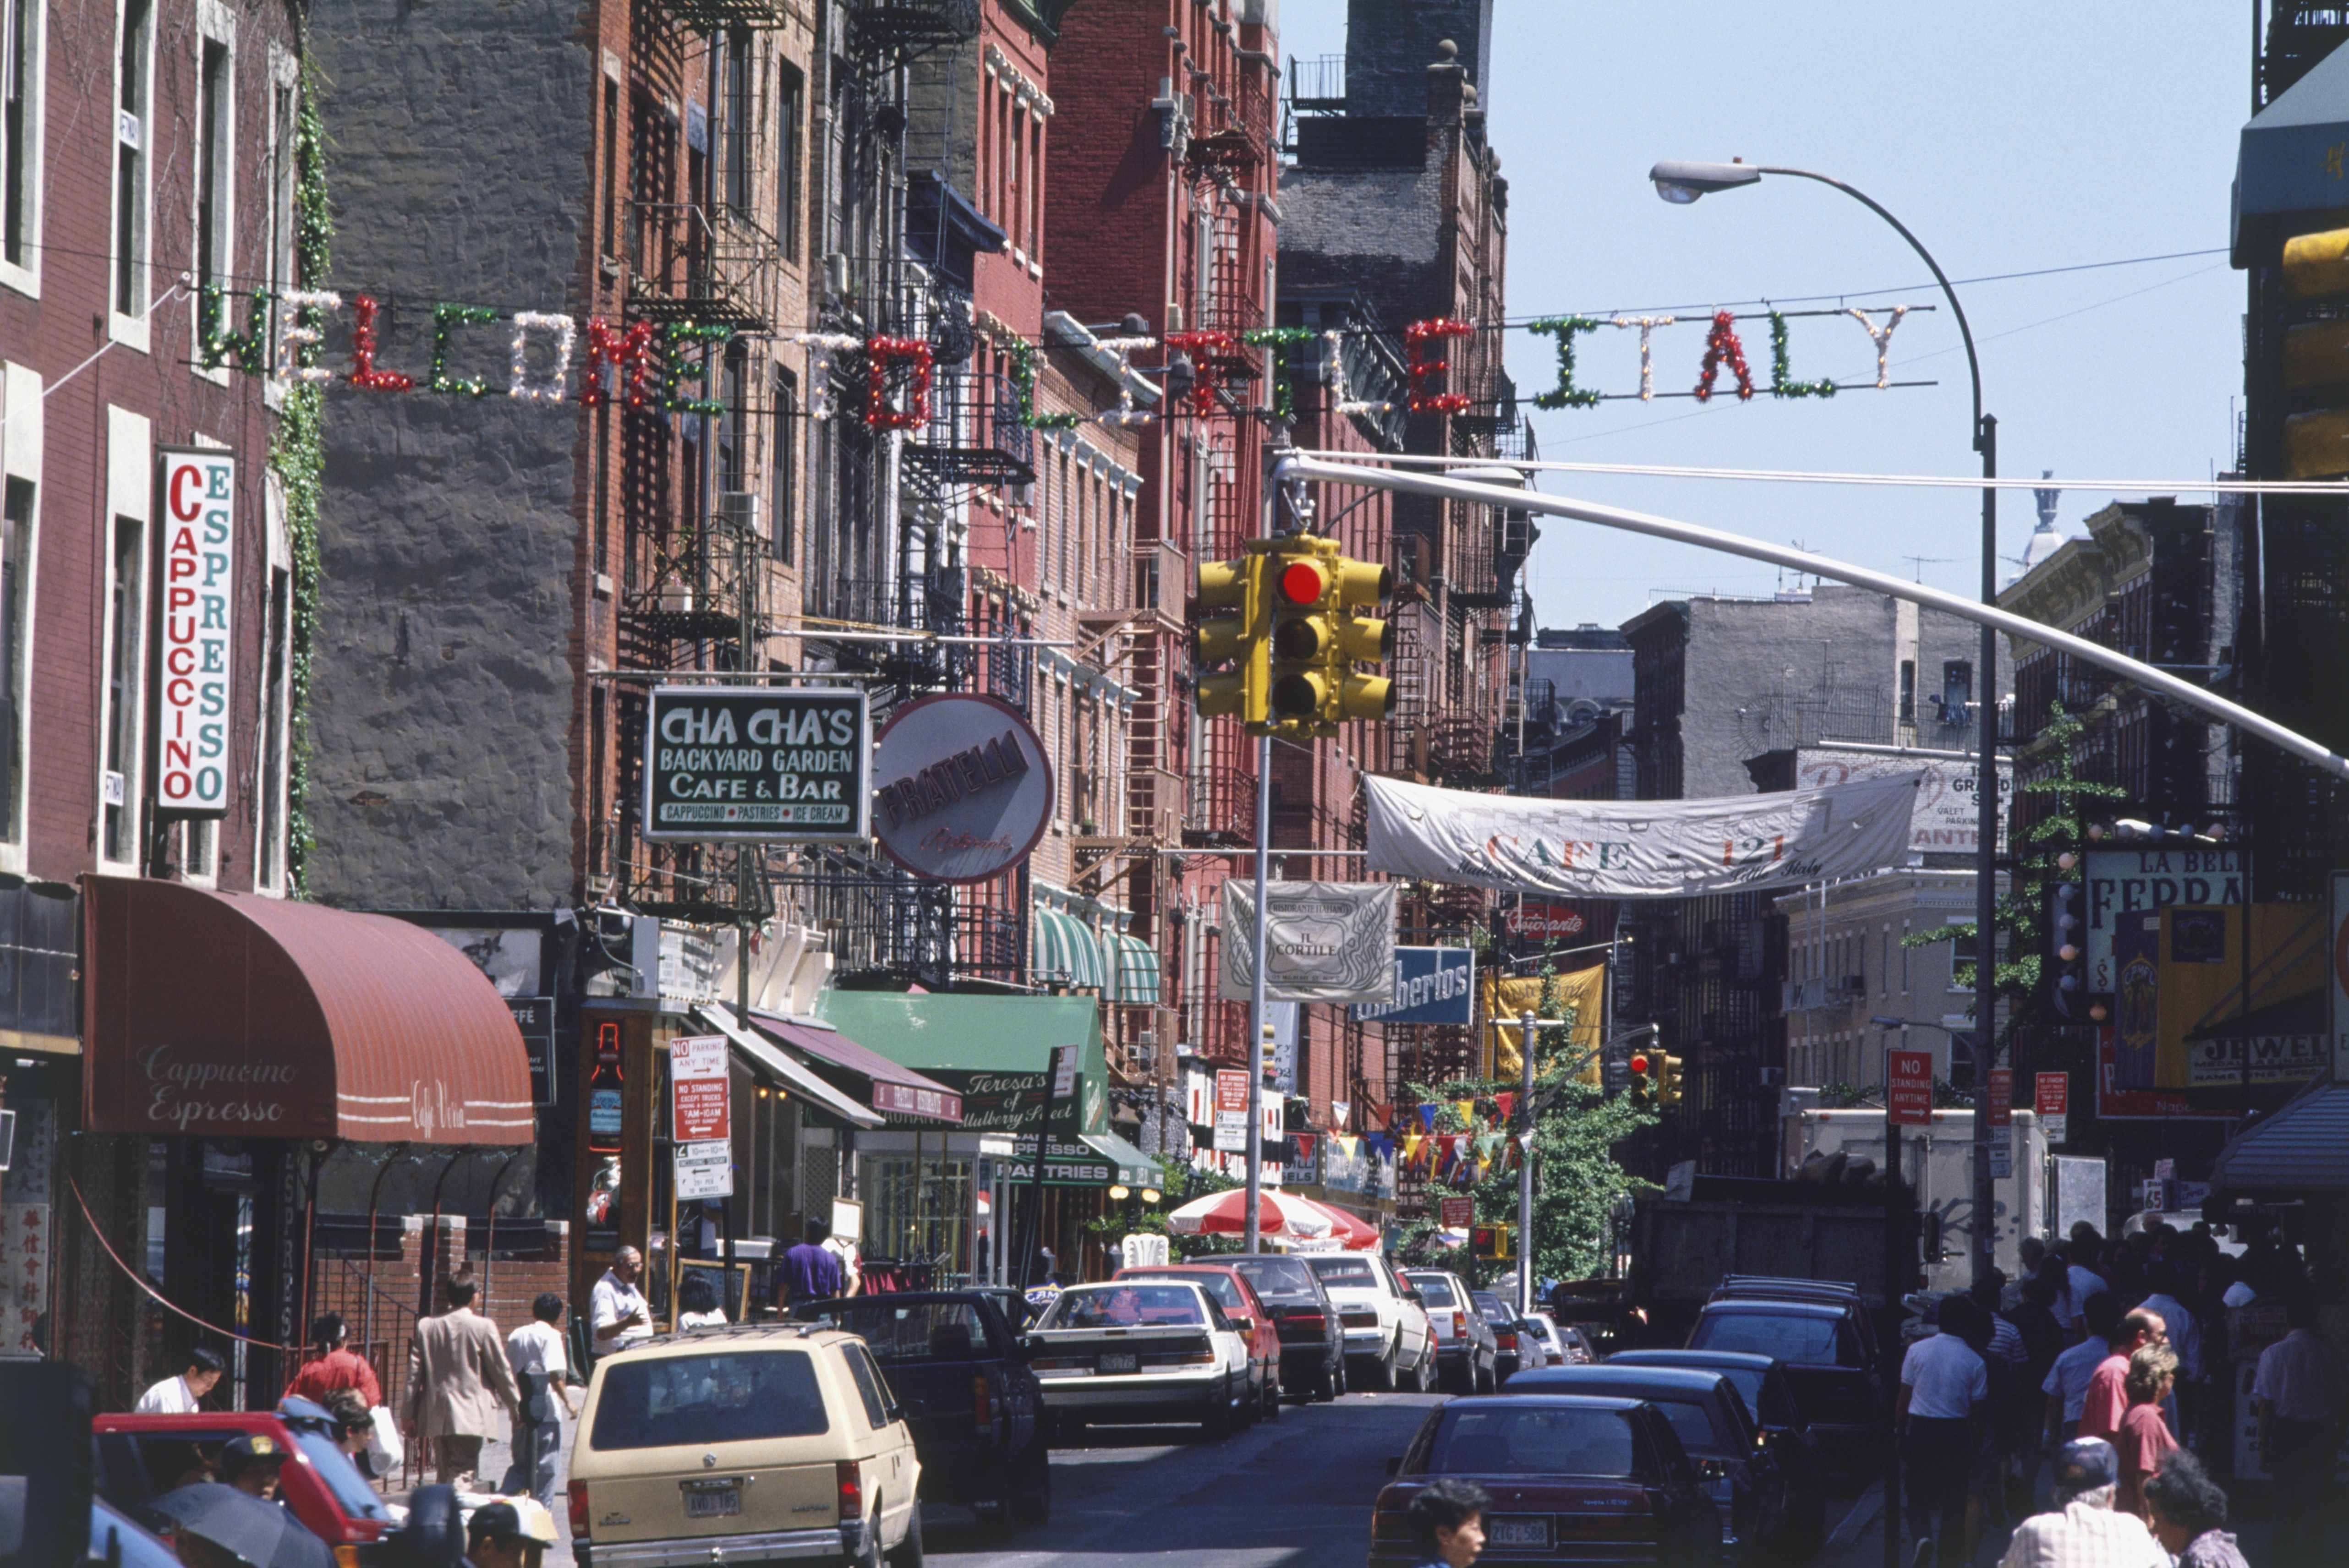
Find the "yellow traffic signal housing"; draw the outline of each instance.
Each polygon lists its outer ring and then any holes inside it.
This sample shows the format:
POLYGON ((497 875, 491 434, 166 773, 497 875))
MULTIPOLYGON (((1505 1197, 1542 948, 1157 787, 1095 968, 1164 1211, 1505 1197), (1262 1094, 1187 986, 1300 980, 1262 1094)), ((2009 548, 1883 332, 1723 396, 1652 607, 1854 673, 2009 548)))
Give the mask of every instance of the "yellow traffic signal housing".
POLYGON ((1646 1053, 1637 1053, 1630 1057, 1628 1064, 1630 1078, 1629 1088, 1631 1102, 1636 1109, 1651 1109, 1655 1099, 1655 1079, 1651 1075, 1652 1070, 1661 1064, 1646 1053))
POLYGON ((1356 672, 1355 664, 1391 657, 1393 632, 1384 620, 1355 613, 1358 606, 1373 606, 1392 592, 1389 568, 1344 557, 1334 540, 1299 534, 1267 544, 1262 591, 1271 624, 1268 721, 1274 733, 1294 738, 1332 734, 1342 720, 1384 718, 1392 715, 1395 693, 1383 676, 1356 672))
POLYGON ((1230 663, 1237 666, 1229 672, 1198 675, 1195 696, 1201 717, 1238 717, 1252 727, 1266 722, 1268 657, 1265 635, 1267 618, 1263 584, 1267 558, 1252 542, 1249 552, 1236 561, 1199 563, 1196 599, 1201 617, 1193 633, 1195 661, 1204 673, 1207 665, 1230 663))
POLYGON ((1657 1059, 1659 1070, 1657 1088, 1657 1103, 1664 1108, 1679 1104, 1682 1095, 1682 1060, 1676 1057, 1660 1054, 1657 1059))

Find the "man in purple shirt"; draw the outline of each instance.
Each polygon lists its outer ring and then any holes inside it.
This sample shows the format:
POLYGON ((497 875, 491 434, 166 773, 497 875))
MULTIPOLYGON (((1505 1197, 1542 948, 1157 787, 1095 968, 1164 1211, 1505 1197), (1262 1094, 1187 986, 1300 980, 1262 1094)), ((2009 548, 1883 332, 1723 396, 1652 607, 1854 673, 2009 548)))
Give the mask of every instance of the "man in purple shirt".
POLYGON ((786 1251, 780 1268, 779 1293, 787 1306, 804 1301, 831 1299, 842 1295, 844 1280, 837 1254, 823 1244, 831 1233, 825 1222, 812 1219, 807 1223, 804 1241, 786 1251))

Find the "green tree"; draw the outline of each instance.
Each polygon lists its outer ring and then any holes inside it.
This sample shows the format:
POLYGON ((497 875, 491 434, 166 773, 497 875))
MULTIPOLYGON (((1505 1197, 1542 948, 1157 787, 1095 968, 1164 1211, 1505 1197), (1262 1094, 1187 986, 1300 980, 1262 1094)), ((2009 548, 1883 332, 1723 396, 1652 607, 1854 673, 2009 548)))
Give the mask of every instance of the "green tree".
MULTIPOLYGON (((1615 1144, 1657 1119, 1632 1107, 1627 1095, 1608 1096, 1599 1084, 1583 1080, 1595 1054, 1571 1044, 1575 1009, 1561 996, 1553 965, 1544 962, 1539 1016, 1565 1019, 1565 1026, 1533 1030, 1536 1075, 1531 1105, 1516 1104, 1502 1129, 1492 1127, 1496 1096, 1522 1092, 1518 1080, 1481 1078, 1406 1086, 1419 1103, 1435 1105, 1437 1132, 1475 1132, 1478 1150, 1491 1158, 1485 1175, 1466 1187, 1429 1183, 1427 1199, 1432 1212, 1442 1195, 1471 1194, 1477 1225, 1516 1223, 1519 1177, 1506 1152, 1516 1136, 1530 1128, 1536 1177, 1530 1254, 1534 1277, 1585 1278, 1606 1272, 1614 1207, 1633 1181, 1613 1157, 1615 1144), (1455 1101, 1475 1100, 1479 1125, 1472 1130, 1461 1118, 1455 1101)), ((1436 1226, 1432 1216, 1405 1235, 1402 1251, 1478 1282, 1510 1267, 1474 1259, 1466 1249, 1437 1249, 1436 1226)))

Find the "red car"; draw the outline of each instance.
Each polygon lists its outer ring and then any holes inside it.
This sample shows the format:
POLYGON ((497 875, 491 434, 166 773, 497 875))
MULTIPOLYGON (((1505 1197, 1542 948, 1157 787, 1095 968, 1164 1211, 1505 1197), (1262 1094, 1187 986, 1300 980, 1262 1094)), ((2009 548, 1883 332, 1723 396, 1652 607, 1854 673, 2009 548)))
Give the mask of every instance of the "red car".
POLYGON ((323 1407, 295 1398, 274 1411, 205 1412, 185 1415, 102 1414, 92 1418, 97 1492, 118 1508, 129 1509, 207 1474, 225 1443, 243 1434, 274 1438, 289 1453, 279 1480, 281 1498, 297 1519, 334 1550, 338 1568, 371 1568, 378 1556, 377 1544, 395 1522, 379 1495, 335 1441, 336 1421, 323 1407))
POLYGON ((1277 1418, 1280 1410, 1280 1344, 1278 1325, 1246 1277, 1231 1265, 1203 1262, 1120 1269, 1114 1279, 1182 1279, 1199 1284, 1216 1302, 1248 1344, 1250 1388, 1255 1398, 1254 1410, 1266 1418, 1277 1418))

